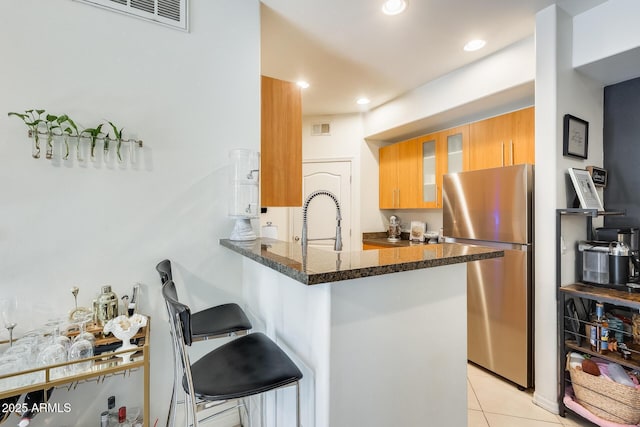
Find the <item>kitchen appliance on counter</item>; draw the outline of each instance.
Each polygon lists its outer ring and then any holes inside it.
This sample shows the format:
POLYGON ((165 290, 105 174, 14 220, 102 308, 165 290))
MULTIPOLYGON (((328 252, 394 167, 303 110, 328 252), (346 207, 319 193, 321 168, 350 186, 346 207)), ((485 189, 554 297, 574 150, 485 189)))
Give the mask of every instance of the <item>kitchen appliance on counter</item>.
POLYGON ((640 281, 640 258, 639 243, 640 229, 637 227, 602 227, 596 229, 596 239, 599 241, 611 242, 616 241, 624 243, 629 247, 629 282, 636 283, 640 281))
POLYGON ((399 219, 396 215, 391 215, 389 220, 388 233, 388 241, 392 242, 396 242, 400 241, 401 235, 401 228, 399 219))
POLYGON ((533 165, 517 165, 513 166, 449 174, 443 177, 443 233, 445 241, 493 247, 504 250, 504 258, 469 262, 467 269, 467 321, 468 329, 467 342, 468 360, 489 370, 513 382, 523 389, 533 386, 533 292, 532 284, 533 266, 533 165))
POLYGON ((624 290, 628 290, 627 288, 630 278, 630 269, 632 265, 629 247, 625 242, 615 240, 610 242, 606 241, 578 241, 578 271, 581 272, 581 281, 598 285, 624 290))

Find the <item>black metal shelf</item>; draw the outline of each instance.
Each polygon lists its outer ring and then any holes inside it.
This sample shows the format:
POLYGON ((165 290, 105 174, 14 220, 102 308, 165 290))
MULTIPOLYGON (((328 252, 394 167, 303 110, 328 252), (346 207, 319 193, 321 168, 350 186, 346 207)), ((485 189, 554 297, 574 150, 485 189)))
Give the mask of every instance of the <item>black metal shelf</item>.
POLYGON ((578 415, 573 411, 566 407, 563 400, 568 376, 565 371, 566 361, 566 354, 571 351, 575 351, 599 357, 619 364, 630 369, 640 369, 640 365, 637 361, 640 353, 634 348, 632 359, 626 360, 615 353, 603 354, 591 350, 588 337, 582 336, 585 342, 580 344, 569 338, 577 335, 573 332, 565 329, 565 303, 567 298, 576 297, 610 304, 631 309, 640 309, 640 294, 634 294, 615 289, 581 283, 575 283, 563 285, 561 281, 561 238, 562 218, 566 216, 584 217, 586 221, 586 232, 587 240, 593 240, 593 219, 599 217, 621 215, 625 215, 625 211, 600 211, 592 209, 566 208, 556 210, 556 267, 558 338, 559 349, 558 356, 558 396, 559 414, 564 417, 566 412, 578 415))

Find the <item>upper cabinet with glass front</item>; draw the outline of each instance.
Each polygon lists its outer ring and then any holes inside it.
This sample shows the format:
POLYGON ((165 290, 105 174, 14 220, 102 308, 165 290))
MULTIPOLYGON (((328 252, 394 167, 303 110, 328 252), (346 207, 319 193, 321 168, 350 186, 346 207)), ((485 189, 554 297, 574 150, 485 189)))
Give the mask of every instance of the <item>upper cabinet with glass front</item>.
POLYGON ((379 205, 380 209, 397 209, 440 208, 442 204, 442 174, 462 171, 463 165, 463 148, 468 142, 468 125, 463 126, 431 134, 387 146, 380 149, 380 179, 379 186, 380 192, 379 205))
POLYGON ((463 172, 463 156, 464 148, 468 143, 468 126, 464 125, 418 138, 422 157, 421 171, 422 185, 418 208, 442 208, 442 178, 445 173, 463 172))
POLYGON ((534 135, 535 111, 533 106, 514 112, 389 145, 380 149, 380 194, 379 205, 380 209, 442 208, 442 184, 443 174, 528 163, 535 164, 534 135))

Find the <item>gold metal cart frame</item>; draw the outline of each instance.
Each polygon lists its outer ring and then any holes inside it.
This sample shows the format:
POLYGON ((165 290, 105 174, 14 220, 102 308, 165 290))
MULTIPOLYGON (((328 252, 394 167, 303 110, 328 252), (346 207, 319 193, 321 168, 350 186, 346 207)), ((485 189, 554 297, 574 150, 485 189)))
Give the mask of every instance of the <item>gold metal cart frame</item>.
MULTIPOLYGON (((148 319, 147 324, 134 338, 144 338, 143 343, 138 345, 136 352, 131 357, 131 361, 125 364, 118 354, 131 353, 131 349, 115 352, 106 352, 91 358, 40 367, 0 376, 0 379, 10 378, 39 372, 44 374, 44 380, 27 386, 5 390, 0 390, 0 399, 39 390, 46 390, 52 387, 57 387, 68 385, 68 389, 75 388, 80 383, 93 381, 102 382, 107 377, 119 374, 126 375, 142 367, 143 371, 144 400, 143 405, 143 427, 149 427, 150 413, 149 409, 150 357, 149 349, 150 339, 150 319, 148 319), (84 363, 89 360, 94 360, 94 364, 89 371, 53 379, 51 373, 55 368, 66 367, 80 363, 84 363)), ((114 342, 118 340, 114 338, 108 338, 107 341, 114 342)), ((0 340, 0 344, 9 342, 0 340)))

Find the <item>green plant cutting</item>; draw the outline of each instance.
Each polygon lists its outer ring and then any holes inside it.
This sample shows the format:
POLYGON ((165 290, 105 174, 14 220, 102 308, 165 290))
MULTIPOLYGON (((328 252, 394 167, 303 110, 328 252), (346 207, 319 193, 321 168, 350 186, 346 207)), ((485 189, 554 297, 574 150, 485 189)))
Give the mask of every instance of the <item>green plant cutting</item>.
POLYGON ((121 150, 122 140, 122 132, 124 128, 120 128, 119 131, 116 125, 115 125, 110 121, 108 121, 108 122, 112 129, 114 134, 115 140, 117 141, 116 152, 119 161, 122 162, 121 150))
POLYGON ((32 155, 35 158, 40 158, 40 152, 38 128, 43 121, 41 117, 45 110, 41 109, 31 109, 24 112, 25 113, 9 112, 8 115, 9 117, 14 116, 21 118, 27 126, 31 132, 34 137, 35 145, 32 155))
MULTIPOLYGON (((68 141, 69 136, 79 137, 79 133, 78 128, 74 121, 65 114, 59 116, 57 120, 58 124, 62 130, 64 136, 65 152, 63 159, 67 160, 70 153, 68 141)), ((79 138, 78 137, 77 157, 80 162, 79 138)))
POLYGON ((100 135, 103 124, 99 124, 96 128, 87 128, 85 129, 80 133, 81 135, 85 133, 89 134, 89 135, 91 139, 91 159, 94 160, 95 158, 95 151, 96 141, 99 136, 100 135))
POLYGON ((46 157, 50 160, 53 156, 53 136, 64 136, 65 152, 63 159, 68 159, 70 153, 68 137, 75 137, 77 140, 77 160, 82 161, 80 153, 80 138, 86 134, 91 139, 91 159, 95 161, 95 153, 96 141, 100 138, 104 139, 105 160, 110 146, 110 141, 116 141, 116 153, 119 161, 122 162, 121 147, 123 142, 122 137, 124 127, 119 129, 113 122, 106 120, 113 132, 113 139, 109 133, 103 133, 102 129, 105 123, 101 123, 94 127, 88 128, 80 129, 72 119, 66 114, 61 115, 45 114, 45 109, 29 109, 23 113, 15 112, 9 112, 8 117, 15 116, 20 118, 27 126, 34 139, 33 158, 40 158, 40 145, 39 140, 40 134, 38 131, 40 127, 46 128, 47 140, 47 146, 46 157))
POLYGON ((50 160, 53 156, 53 138, 55 130, 60 128, 58 121, 58 116, 53 115, 48 113, 45 118, 44 124, 46 125, 47 131, 47 141, 46 158, 50 160))

